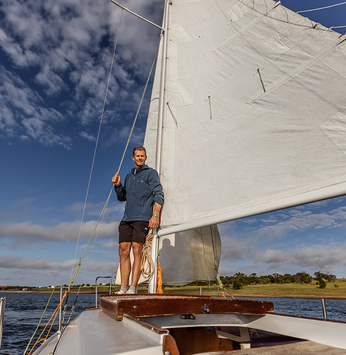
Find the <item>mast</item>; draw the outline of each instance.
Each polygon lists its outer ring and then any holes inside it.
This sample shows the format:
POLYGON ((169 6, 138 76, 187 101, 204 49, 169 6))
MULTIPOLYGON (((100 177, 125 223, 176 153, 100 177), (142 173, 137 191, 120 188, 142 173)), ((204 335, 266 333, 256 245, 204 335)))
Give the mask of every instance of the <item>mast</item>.
MULTIPOLYGON (((161 39, 162 47, 162 59, 160 82, 159 107, 158 118, 158 122, 156 152, 155 168, 160 177, 161 174, 161 162, 162 140, 163 118, 164 111, 165 91, 166 71, 167 49, 168 35, 167 31, 168 27, 168 12, 169 8, 170 0, 166 0, 164 12, 163 23, 163 27, 161 39)), ((154 237, 152 241, 151 252, 151 256, 154 263, 154 274, 149 282, 148 293, 156 293, 157 283, 157 265, 158 239, 158 231, 156 228, 154 231, 154 237)))

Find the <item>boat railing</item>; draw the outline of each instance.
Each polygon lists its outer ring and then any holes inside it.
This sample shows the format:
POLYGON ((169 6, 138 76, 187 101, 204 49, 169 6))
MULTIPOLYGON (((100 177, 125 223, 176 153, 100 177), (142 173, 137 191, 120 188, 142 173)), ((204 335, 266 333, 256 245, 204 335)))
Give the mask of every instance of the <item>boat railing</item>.
POLYGON ((110 281, 109 286, 110 286, 109 290, 109 294, 111 294, 112 288, 113 278, 115 281, 116 277, 117 276, 98 276, 95 280, 95 306, 97 309, 98 305, 97 303, 98 299, 98 280, 101 279, 110 279, 110 281))
POLYGON ((5 306, 6 302, 6 298, 0 298, 0 349, 1 347, 1 343, 3 330, 4 318, 5 306))

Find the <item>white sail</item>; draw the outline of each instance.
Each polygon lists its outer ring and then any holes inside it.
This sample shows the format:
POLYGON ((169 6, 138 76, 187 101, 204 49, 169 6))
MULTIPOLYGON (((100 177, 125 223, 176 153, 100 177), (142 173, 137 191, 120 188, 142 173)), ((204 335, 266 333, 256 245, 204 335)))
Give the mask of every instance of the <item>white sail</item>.
MULTIPOLYGON (((271 0, 173 0, 169 8, 168 40, 161 166, 161 180, 164 187, 165 198, 160 235, 181 231, 331 197, 346 194, 346 95, 346 45, 344 37, 289 10, 271 0)), ((157 148, 153 145, 157 123, 154 92, 149 117, 145 143, 149 150, 157 148)))
POLYGON ((160 244, 159 261, 162 271, 163 283, 167 284, 182 285, 197 280, 214 280, 217 274, 221 252, 221 242, 217 226, 213 225, 190 230, 165 236, 160 239, 160 244))
MULTIPOLYGON (((163 281, 166 284, 182 285, 197 280, 213 280, 216 278, 221 254, 221 240, 217 225, 199 227, 178 233, 167 235, 159 240, 159 256, 158 260, 161 266, 163 281)), ((156 152, 158 148, 157 143, 158 118, 159 114, 159 100, 161 84, 162 57, 163 37, 159 49, 152 92, 144 144, 146 148, 148 157, 148 166, 157 167, 156 156, 156 152)), ((146 281, 141 278, 140 282, 146 281)), ((164 190, 166 191, 165 185, 164 190)))

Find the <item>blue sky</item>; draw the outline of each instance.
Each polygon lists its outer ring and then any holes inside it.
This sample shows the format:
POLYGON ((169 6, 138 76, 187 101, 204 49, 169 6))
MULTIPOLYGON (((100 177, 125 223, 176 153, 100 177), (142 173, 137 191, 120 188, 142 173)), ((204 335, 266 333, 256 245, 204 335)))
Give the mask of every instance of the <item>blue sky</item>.
MULTIPOLYGON (((0 285, 57 285, 69 282, 95 143, 121 11, 108 1, 43 0, 25 1, 3 0, 0 6, 0 195, 0 285)), ((346 197, 344 197, 219 225, 223 246, 220 274, 231 275, 237 272, 265 274, 277 272, 287 273, 323 271, 346 277, 345 246, 346 197)), ((77 257, 81 255, 111 188, 110 179, 117 170, 126 141, 158 43, 159 30, 123 12, 113 71, 89 195, 77 257)), ((117 225, 123 211, 123 204, 117 202, 113 194, 99 233, 83 282, 92 283, 96 276, 114 274, 118 263, 117 248, 117 225)), ((329 27, 346 25, 346 4, 328 9, 302 14, 329 27)), ((156 23, 161 24, 163 0, 136 1, 128 0, 125 5, 156 23)), ((335 0, 286 0, 281 3, 295 11, 310 9, 340 3, 335 0)), ((148 99, 141 110, 130 146, 141 144, 143 140, 148 99)), ((128 152, 121 170, 122 176, 132 167, 131 152, 128 152)), ((83 267, 76 282, 81 282, 83 267)), ((83 265, 87 264, 88 252, 83 265)), ((342 33, 346 28, 336 29, 342 33)))

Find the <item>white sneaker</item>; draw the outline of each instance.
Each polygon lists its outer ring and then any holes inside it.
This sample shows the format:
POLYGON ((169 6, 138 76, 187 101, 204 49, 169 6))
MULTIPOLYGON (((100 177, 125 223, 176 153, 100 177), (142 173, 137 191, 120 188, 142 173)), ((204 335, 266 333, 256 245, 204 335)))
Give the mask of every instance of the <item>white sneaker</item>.
POLYGON ((115 293, 116 294, 125 294, 129 291, 125 291, 121 290, 115 293))
POLYGON ((132 290, 130 289, 126 291, 126 294, 134 294, 136 293, 132 290))

